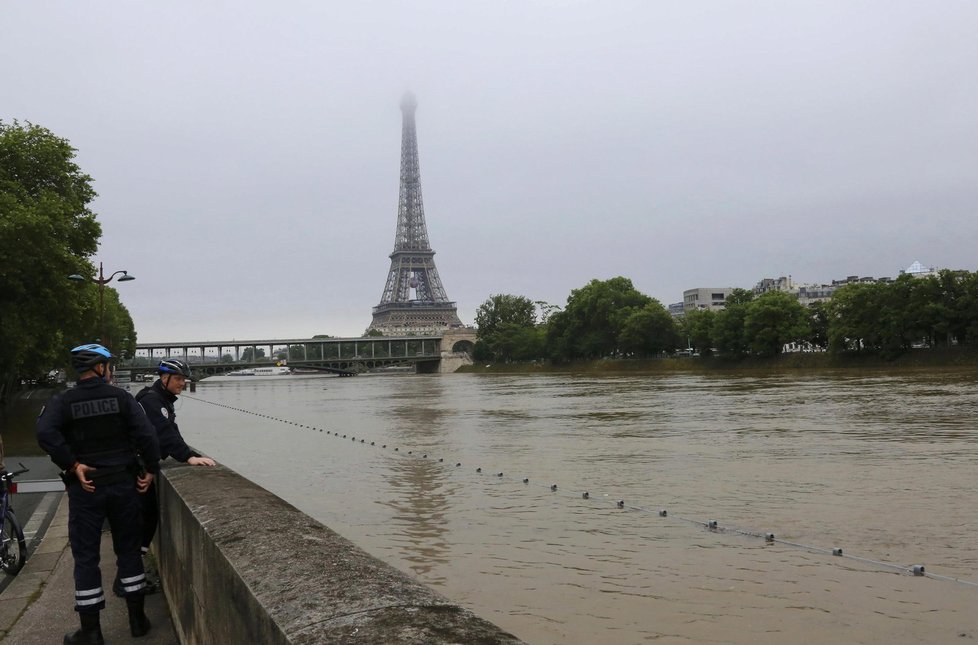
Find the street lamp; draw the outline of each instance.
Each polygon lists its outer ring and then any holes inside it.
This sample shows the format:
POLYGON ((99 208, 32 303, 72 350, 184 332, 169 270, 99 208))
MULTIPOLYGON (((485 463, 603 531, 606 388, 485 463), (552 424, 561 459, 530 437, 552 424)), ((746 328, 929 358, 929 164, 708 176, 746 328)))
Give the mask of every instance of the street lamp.
MULTIPOLYGON (((135 280, 134 276, 130 275, 124 270, 116 271, 107 277, 104 275, 102 262, 99 263, 99 278, 90 280, 97 284, 99 288, 99 325, 100 335, 103 340, 106 336, 104 326, 104 286, 109 283, 119 274, 118 282, 122 282, 135 280)), ((84 282, 89 281, 89 279, 79 274, 73 274, 68 276, 69 280, 84 282)))

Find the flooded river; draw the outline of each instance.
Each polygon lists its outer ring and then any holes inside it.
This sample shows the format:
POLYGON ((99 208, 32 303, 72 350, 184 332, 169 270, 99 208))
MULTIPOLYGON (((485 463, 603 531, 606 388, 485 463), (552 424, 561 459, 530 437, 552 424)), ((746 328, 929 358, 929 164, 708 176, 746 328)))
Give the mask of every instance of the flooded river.
POLYGON ((843 372, 698 375, 448 375, 205 381, 178 402, 177 417, 189 442, 328 525, 371 552, 532 644, 733 643, 945 643, 978 640, 978 371, 904 373, 843 372), (904 570, 916 564, 964 583, 910 575, 904 570))

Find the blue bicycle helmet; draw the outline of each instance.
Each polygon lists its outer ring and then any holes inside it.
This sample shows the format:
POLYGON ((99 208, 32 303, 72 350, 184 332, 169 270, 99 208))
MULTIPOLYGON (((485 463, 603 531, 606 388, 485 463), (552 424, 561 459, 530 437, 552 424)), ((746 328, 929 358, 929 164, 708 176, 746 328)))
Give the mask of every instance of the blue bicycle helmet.
POLYGON ((182 376, 189 379, 191 376, 191 371, 189 365, 185 362, 178 359, 167 358, 160 361, 158 368, 159 374, 174 374, 182 376))
POLYGON ((114 358, 108 349, 101 345, 97 344, 87 344, 73 348, 70 352, 72 359, 72 365, 75 370, 80 373, 90 370, 96 365, 100 363, 107 363, 114 358))

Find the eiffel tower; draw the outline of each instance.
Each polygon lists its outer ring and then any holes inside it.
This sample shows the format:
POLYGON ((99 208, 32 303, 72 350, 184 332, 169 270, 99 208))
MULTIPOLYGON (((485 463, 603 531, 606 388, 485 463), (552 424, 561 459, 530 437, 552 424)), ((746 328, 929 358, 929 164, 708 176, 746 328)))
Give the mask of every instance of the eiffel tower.
POLYGON ((373 320, 367 331, 377 330, 386 335, 435 335, 446 329, 463 326, 456 313, 456 303, 449 300, 440 279, 433 257, 435 253, 430 247, 423 209, 415 118, 417 102, 412 94, 406 93, 401 102, 402 120, 402 132, 398 218, 394 249, 390 255, 391 263, 385 287, 379 305, 373 308, 373 320))

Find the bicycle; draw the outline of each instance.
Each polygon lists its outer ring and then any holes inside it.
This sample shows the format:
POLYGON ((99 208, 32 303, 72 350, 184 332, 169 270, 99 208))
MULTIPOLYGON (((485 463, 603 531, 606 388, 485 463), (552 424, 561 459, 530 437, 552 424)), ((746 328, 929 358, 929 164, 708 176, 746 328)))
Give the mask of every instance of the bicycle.
POLYGON ((16 575, 24 566, 27 556, 27 549, 26 540, 21 526, 15 515, 11 502, 10 495, 17 492, 17 487, 13 480, 15 476, 30 471, 20 462, 21 469, 13 472, 5 471, 0 471, 0 517, 3 521, 0 525, 0 569, 10 575, 16 575))

